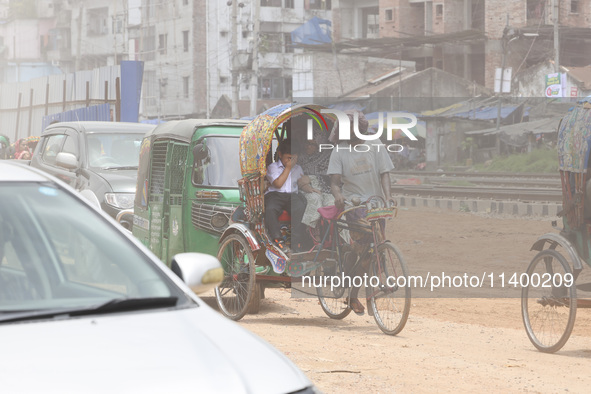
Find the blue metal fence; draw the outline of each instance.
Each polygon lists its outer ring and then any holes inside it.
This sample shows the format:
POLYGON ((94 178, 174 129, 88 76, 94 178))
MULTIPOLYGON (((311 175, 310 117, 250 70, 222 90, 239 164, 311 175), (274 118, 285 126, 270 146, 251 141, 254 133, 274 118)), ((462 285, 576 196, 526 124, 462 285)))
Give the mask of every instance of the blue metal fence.
POLYGON ((112 121, 111 116, 111 106, 108 102, 103 104, 92 106, 50 115, 44 116, 42 122, 42 132, 49 125, 56 122, 81 121, 112 121))

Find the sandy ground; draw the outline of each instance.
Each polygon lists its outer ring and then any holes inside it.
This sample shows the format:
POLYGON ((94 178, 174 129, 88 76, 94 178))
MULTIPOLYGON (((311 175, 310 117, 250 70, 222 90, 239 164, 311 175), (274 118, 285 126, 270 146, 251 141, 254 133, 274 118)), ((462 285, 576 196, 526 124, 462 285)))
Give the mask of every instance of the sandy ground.
MULTIPOLYGON (((591 309, 579 309, 573 334, 563 349, 554 354, 545 354, 536 350, 527 338, 521 319, 519 298, 512 296, 517 293, 506 293, 504 298, 499 298, 500 293, 475 290, 467 297, 462 293, 419 292, 413 297, 409 320, 404 330, 397 337, 383 335, 371 317, 351 314, 342 321, 328 319, 316 299, 292 298, 289 289, 268 289, 259 314, 246 316, 239 323, 275 346, 293 360, 322 391, 327 393, 392 392, 472 392, 480 391, 507 392, 588 392, 591 385, 591 309), (457 298, 436 298, 453 295, 457 298)), ((523 272, 536 252, 528 250, 539 235, 552 231, 549 219, 523 219, 434 210, 402 210, 394 221, 389 224, 390 237, 400 248, 412 272, 442 272, 480 274, 484 271, 497 275, 504 271, 523 272)))

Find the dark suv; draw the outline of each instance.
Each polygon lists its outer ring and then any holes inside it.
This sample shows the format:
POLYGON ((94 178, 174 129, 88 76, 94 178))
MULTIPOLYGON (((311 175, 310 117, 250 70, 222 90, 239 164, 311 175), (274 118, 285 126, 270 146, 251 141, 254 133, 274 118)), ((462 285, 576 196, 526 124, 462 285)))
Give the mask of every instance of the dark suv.
MULTIPOLYGON (((53 175, 69 184, 91 200, 97 200, 104 211, 115 218, 121 210, 133 208, 140 148, 143 136, 156 126, 134 123, 81 121, 83 122, 67 122, 52 124, 44 131, 33 155, 30 165, 53 175)), ((123 227, 131 228, 131 223, 122 222, 123 227)))

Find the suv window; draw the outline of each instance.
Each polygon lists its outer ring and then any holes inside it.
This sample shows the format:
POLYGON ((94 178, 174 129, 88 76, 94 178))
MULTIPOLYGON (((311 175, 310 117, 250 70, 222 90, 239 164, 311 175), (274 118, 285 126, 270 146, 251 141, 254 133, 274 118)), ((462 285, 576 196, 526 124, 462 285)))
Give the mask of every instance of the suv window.
POLYGON ((66 138, 63 147, 61 151, 62 152, 70 153, 75 155, 78 160, 79 158, 79 153, 77 144, 77 140, 75 137, 71 136, 66 136, 66 138))
POLYGON ((42 160, 46 163, 52 165, 56 165, 56 157, 60 150, 65 137, 65 135, 55 135, 49 137, 44 147, 44 150, 42 154, 42 160))

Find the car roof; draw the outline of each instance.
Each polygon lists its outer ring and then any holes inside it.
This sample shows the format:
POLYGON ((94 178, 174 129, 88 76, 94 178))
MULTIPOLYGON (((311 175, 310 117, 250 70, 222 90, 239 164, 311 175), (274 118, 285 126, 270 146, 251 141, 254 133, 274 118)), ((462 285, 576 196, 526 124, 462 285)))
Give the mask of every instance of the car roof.
POLYGON ((48 133, 56 129, 67 127, 72 128, 80 132, 85 132, 90 133, 94 132, 109 133, 118 133, 122 132, 131 133, 137 133, 146 134, 155 128, 155 125, 129 122, 110 122, 88 121, 74 121, 70 122, 61 122, 50 125, 44 130, 43 134, 48 133))
POLYGON ((184 120, 170 121, 160 124, 156 128, 146 135, 158 136, 167 135, 175 136, 190 141, 197 127, 221 126, 238 127, 242 128, 247 125, 249 121, 230 119, 186 119, 184 120))
POLYGON ((30 167, 15 161, 6 160, 0 160, 0 182, 46 182, 51 180, 42 173, 30 167))

